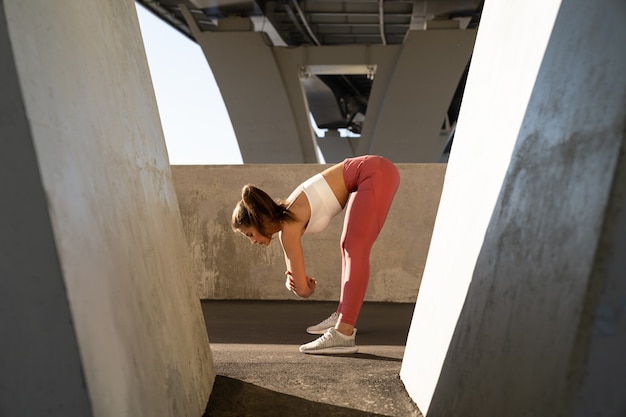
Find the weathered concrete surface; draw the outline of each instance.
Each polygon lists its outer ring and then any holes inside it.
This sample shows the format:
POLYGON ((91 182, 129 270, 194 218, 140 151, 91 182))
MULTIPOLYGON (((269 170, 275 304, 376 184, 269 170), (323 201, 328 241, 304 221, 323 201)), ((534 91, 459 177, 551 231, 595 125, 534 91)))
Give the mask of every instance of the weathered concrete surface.
POLYGON ((133 2, 116 0, 62 1, 51 2, 11 0, 0 3, 3 13, 0 22, 2 77, 8 88, 2 87, 1 156, 3 194, 2 213, 2 330, 0 381, 0 415, 114 416, 200 416, 206 406, 215 374, 199 301, 193 287, 189 259, 162 131, 133 2))
POLYGON ((573 397, 573 416, 582 417, 593 415, 626 415, 626 401, 623 395, 623 383, 626 378, 626 305, 626 228, 626 145, 623 141, 620 156, 617 165, 595 258, 590 277, 590 283, 584 302, 579 335, 576 340, 572 356, 573 379, 575 383, 570 384, 568 394, 573 397))
POLYGON ((87 417, 92 415, 87 389, 84 385, 84 374, 80 360, 77 341, 51 225, 33 142, 13 57, 4 8, 0 4, 0 75, 2 82, 0 97, 0 185, 3 195, 0 207, 0 330, 0 412, 3 416, 36 415, 87 417))
MULTIPOLYGON (((252 182, 275 198, 286 198, 298 184, 326 167, 318 164, 294 165, 187 166, 172 166, 184 226, 192 258, 199 295, 203 299, 294 299, 294 295, 284 289, 285 264, 280 242, 274 242, 268 247, 251 245, 245 237, 232 231, 230 221, 233 208, 240 199, 242 186, 252 182)), ((417 296, 441 191, 446 164, 398 164, 401 175, 401 183, 384 227, 372 251, 371 262, 371 276, 366 300, 374 301, 414 302, 417 296)), ((343 224, 343 214, 333 220, 329 228, 322 233, 304 236, 303 243, 308 274, 318 279, 318 285, 312 300, 339 300, 341 263, 339 241, 343 224)))
POLYGON ((624 274, 624 159, 626 108, 626 55, 622 54, 626 31, 622 21, 626 13, 626 2, 613 0, 590 3, 580 0, 537 2, 487 1, 484 9, 425 272, 400 374, 409 392, 426 416, 625 415, 626 407, 622 381, 626 380, 626 328, 624 274), (511 25, 511 20, 532 22, 532 27, 511 25))

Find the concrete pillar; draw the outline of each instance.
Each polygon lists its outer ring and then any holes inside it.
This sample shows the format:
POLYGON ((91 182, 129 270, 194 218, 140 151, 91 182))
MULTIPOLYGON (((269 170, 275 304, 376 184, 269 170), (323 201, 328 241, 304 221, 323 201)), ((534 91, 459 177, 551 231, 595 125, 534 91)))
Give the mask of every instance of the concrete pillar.
POLYGON ((206 406, 215 374, 199 301, 192 284, 192 274, 160 122, 133 1, 60 1, 6 0, 0 3, 0 74, 3 80, 0 101, 0 182, 4 191, 0 214, 0 266, 2 302, 0 306, 0 415, 96 416, 201 416, 206 406))
MULTIPOLYGON (((273 53, 276 60, 294 111, 295 118, 303 128, 299 135, 314 139, 323 155, 326 162, 338 162, 348 157, 359 155, 357 150, 358 143, 364 138, 347 140, 332 133, 323 138, 316 138, 311 125, 307 99, 302 84, 307 82, 307 74, 314 74, 320 71, 326 74, 338 74, 350 71, 357 73, 364 71, 370 66, 377 66, 376 77, 372 87, 371 97, 382 97, 384 88, 391 74, 392 65, 400 51, 399 46, 365 45, 348 45, 344 46, 322 46, 290 48, 280 47, 273 48, 273 53)), ((370 104, 374 107, 380 104, 370 99, 370 104)), ((275 112, 271 117, 275 118, 284 116, 275 112)))
POLYGON ((385 156, 396 162, 411 162, 430 163, 439 161, 445 148, 447 137, 440 135, 447 111, 462 75, 467 65, 474 46, 476 30, 431 30, 429 31, 410 31, 397 58, 393 63, 393 69, 388 79, 380 86, 377 79, 374 84, 378 91, 374 91, 369 103, 362 138, 359 143, 358 154, 377 154, 385 156))
POLYGON ((233 124, 244 163, 303 163, 318 162, 316 137, 311 125, 307 100, 303 86, 307 74, 316 72, 315 67, 323 67, 326 74, 345 74, 358 68, 375 67, 375 76, 368 102, 367 114, 360 139, 354 140, 347 147, 344 138, 332 137, 320 139, 320 148, 327 162, 368 153, 382 154, 397 162, 439 162, 446 141, 440 137, 440 131, 453 95, 469 59, 474 43, 476 30, 445 30, 411 31, 403 45, 363 45, 296 47, 272 46, 262 33, 253 32, 252 21, 241 18, 220 19, 217 32, 201 32, 190 12, 183 6, 182 11, 214 74, 233 124))
POLYGON ((624 162, 626 107, 626 56, 621 52, 626 33, 622 20, 626 13, 626 4, 620 0, 604 0, 593 4, 580 0, 514 2, 510 1, 486 1, 477 40, 428 257, 400 374, 409 393, 425 415, 441 416, 622 415, 626 409, 621 381, 626 378, 626 330, 624 268, 625 245, 624 162), (510 25, 514 20, 528 25, 510 25))
POLYGON ((356 154, 353 143, 356 141, 348 137, 342 137, 338 131, 328 130, 323 137, 317 137, 317 143, 326 163, 336 163, 341 161, 346 158, 346 155, 352 155, 356 154))
MULTIPOLYGON (((218 84, 235 132, 244 163, 290 163, 318 162, 312 130, 308 118, 296 117, 293 112, 299 110, 301 114, 309 114, 304 108, 307 104, 301 99, 292 104, 284 85, 284 81, 273 54, 272 49, 267 43, 264 33, 251 31, 252 23, 249 19, 239 18, 232 18, 221 21, 222 27, 227 26, 224 32, 201 32, 187 7, 180 7, 196 40, 202 49, 218 84)), ((295 71, 291 76, 297 79, 298 75, 295 71)))
POLYGON ((0 75, 3 81, 0 97, 0 188, 3 192, 3 202, 0 206, 0 278, 0 293, 2 297, 0 304, 0 332, 2 339, 0 346, 0 406, 3 415, 92 416, 90 400, 84 382, 84 374, 79 355, 79 350, 51 225, 36 155, 11 47, 4 7, 0 7, 0 75))

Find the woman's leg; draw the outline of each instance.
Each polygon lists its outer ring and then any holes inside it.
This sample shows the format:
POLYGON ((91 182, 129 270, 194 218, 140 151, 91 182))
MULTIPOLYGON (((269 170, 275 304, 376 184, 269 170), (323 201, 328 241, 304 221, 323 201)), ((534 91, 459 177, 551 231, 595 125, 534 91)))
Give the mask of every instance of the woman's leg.
POLYGON ((346 210, 341 241, 342 261, 342 281, 341 296, 338 311, 339 315, 338 330, 350 335, 357 320, 366 292, 369 279, 370 267, 369 261, 371 249, 382 228, 399 184, 400 177, 397 168, 389 161, 383 158, 374 156, 367 156, 347 161, 344 167, 344 176, 349 191, 353 192, 346 210))

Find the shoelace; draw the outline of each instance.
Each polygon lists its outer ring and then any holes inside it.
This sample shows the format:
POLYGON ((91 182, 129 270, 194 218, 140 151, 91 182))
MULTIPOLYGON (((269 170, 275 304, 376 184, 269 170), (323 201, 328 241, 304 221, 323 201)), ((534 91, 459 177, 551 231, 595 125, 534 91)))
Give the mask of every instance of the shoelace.
POLYGON ((324 344, 333 337, 333 334, 330 328, 329 330, 324 333, 319 339, 320 344, 324 344))

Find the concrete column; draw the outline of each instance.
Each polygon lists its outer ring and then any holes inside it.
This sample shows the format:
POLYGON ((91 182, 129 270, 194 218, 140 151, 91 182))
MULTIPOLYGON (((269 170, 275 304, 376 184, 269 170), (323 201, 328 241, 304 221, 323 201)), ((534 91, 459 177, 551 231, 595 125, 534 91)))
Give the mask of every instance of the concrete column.
POLYGON ((346 155, 354 155, 355 153, 353 149, 352 142, 350 138, 340 136, 339 132, 330 130, 326 132, 324 137, 317 137, 317 143, 324 158, 327 163, 337 163, 346 158, 346 155))
MULTIPOLYGON (((319 69, 326 74, 341 74, 345 71, 363 71, 369 66, 376 66, 376 77, 373 84, 368 106, 372 106, 374 115, 384 94, 384 90, 392 73, 393 64, 400 51, 400 46, 364 45, 348 45, 344 46, 320 46, 291 48, 279 47, 273 48, 275 58, 280 69, 297 120, 302 127, 300 131, 301 136, 314 138, 322 153, 326 162, 338 162, 348 157, 358 155, 357 147, 359 142, 367 141, 364 136, 358 139, 352 139, 348 140, 332 133, 322 138, 316 138, 310 122, 309 110, 303 84, 308 81, 302 71, 314 73, 319 69)), ((282 116, 274 113, 274 118, 282 116)))
POLYGON ((183 13, 212 69, 230 115, 242 155, 244 163, 303 163, 318 162, 316 137, 311 125, 307 100, 303 87, 303 73, 314 67, 324 67, 328 74, 339 74, 348 67, 375 66, 376 72, 368 103, 367 113, 361 137, 346 146, 345 139, 332 137, 322 139, 321 149, 326 161, 336 161, 347 157, 369 153, 384 155, 397 162, 439 162, 446 141, 440 137, 441 127, 455 90, 471 55, 476 34, 476 30, 445 30, 411 31, 403 45, 360 45, 297 47, 271 46, 262 33, 253 33, 253 23, 247 19, 229 18, 220 20, 217 32, 201 32, 189 11, 183 7, 183 13), (339 68, 336 73, 328 69, 334 66, 339 68))
POLYGON ((626 56, 621 52, 626 33, 622 20, 626 13, 626 4, 620 0, 606 0, 592 4, 581 0, 532 1, 524 3, 505 1, 486 2, 473 57, 428 258, 400 374, 412 398, 426 415, 440 416, 621 415, 626 409, 621 383, 626 377, 626 337, 624 270, 624 160, 626 108, 626 56), (527 26, 509 24, 514 21, 530 22, 527 26))
POLYGON ((626 348, 626 281, 625 277, 626 264, 626 193, 626 141, 623 140, 621 153, 617 165, 595 258, 589 280, 590 284, 585 297, 581 320, 580 333, 575 342, 572 352, 572 383, 568 386, 567 399, 571 401, 569 415, 580 417, 595 415, 607 416, 624 414, 626 407, 622 389, 626 374, 626 358, 623 353, 626 348))
MULTIPOLYGON (((247 19, 227 19, 220 23, 230 28, 223 32, 201 32, 188 9, 184 6, 182 10, 196 40, 201 47, 215 77, 232 122, 244 163, 290 163, 318 162, 313 135, 308 118, 295 117, 284 82, 270 47, 263 33, 251 31, 253 23, 247 19), (298 123, 309 128, 301 136, 298 123), (237 21, 236 26, 232 21, 237 21)), ((306 105, 300 98, 294 105, 306 105)), ((298 74, 294 71, 291 75, 297 78, 298 74)))
POLYGON ((133 2, 115 0, 61 1, 7 0, 0 2, 0 74, 4 79, 0 100, 0 180, 4 193, 0 213, 2 251, 0 255, 0 293, 4 296, 0 308, 0 415, 99 416, 201 416, 205 410, 215 374, 198 297, 193 288, 192 274, 160 122, 133 2))
POLYGON ((0 408, 2 416, 35 415, 66 416, 93 416, 87 389, 84 385, 84 375, 61 267, 56 247, 30 128, 10 42, 4 4, 0 9, 0 75, 2 79, 2 92, 0 96, 0 187, 4 193, 0 207, 0 292, 2 299, 0 310, 0 408))
POLYGON ((474 46, 476 30, 431 30, 429 31, 410 31, 393 66, 390 77, 380 86, 377 79, 374 84, 380 91, 374 91, 369 103, 362 137, 358 149, 358 154, 377 154, 385 156, 396 162, 416 162, 427 163, 438 162, 442 155, 447 137, 440 135, 445 116, 461 77, 467 65, 474 46))

